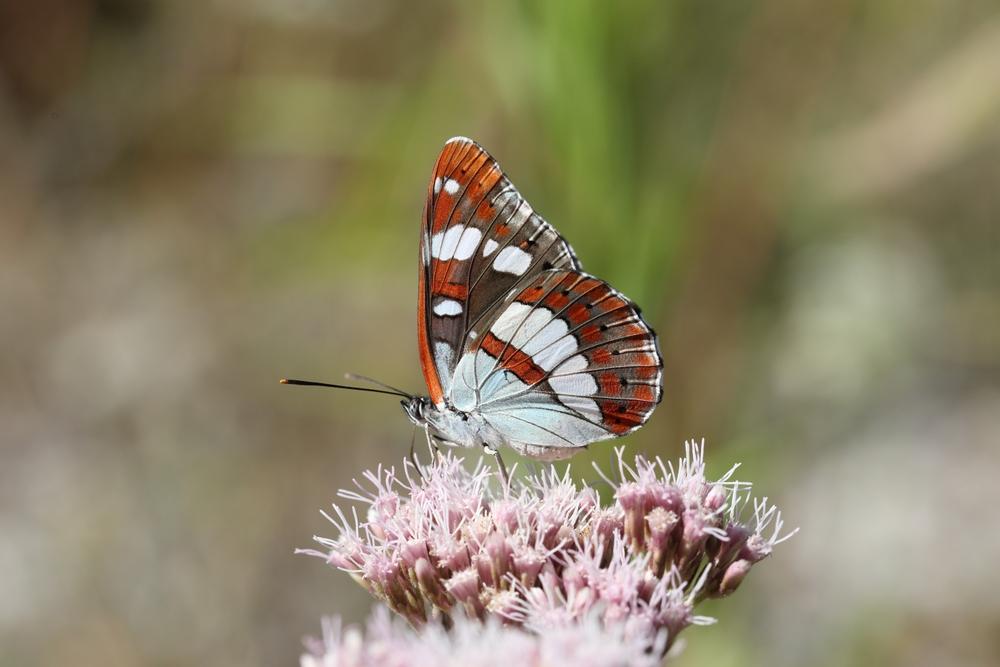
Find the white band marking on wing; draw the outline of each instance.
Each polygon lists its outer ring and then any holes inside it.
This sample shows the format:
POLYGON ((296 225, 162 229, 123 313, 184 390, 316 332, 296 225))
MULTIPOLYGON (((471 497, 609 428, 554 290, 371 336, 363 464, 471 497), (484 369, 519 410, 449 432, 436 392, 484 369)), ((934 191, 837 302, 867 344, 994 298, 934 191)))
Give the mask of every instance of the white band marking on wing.
POLYGON ((580 413, 598 423, 602 420, 602 413, 599 407, 595 401, 589 398, 578 396, 567 396, 559 395, 558 400, 564 405, 580 413))
POLYGON ((585 370, 589 366, 587 359, 582 355, 574 355, 568 359, 557 368, 555 372, 562 374, 570 374, 585 370))
POLYGON ((463 225, 456 225, 443 232, 439 232, 431 237, 431 257, 444 261, 452 259, 461 260, 467 260, 474 254, 482 237, 481 231, 474 227, 467 227, 463 225))
POLYGON ((597 393, 598 387, 596 380, 588 373, 576 373, 578 374, 549 377, 549 383, 553 390, 558 394, 561 401, 566 395, 587 396, 591 396, 597 393))
MULTIPOLYGON (((576 352, 578 346, 574 337, 570 335, 565 335, 542 348, 532 355, 534 363, 545 370, 550 371, 565 359, 576 352)), ((556 319, 553 323, 563 321, 556 319)), ((562 330, 567 329, 563 325, 562 330)))
POLYGON ((436 304, 433 309, 434 314, 441 316, 455 316, 459 315, 464 311, 461 303, 452 299, 443 299, 436 304))
POLYGON ((510 273, 514 275, 522 275, 527 271, 531 264, 532 260, 532 256, 520 248, 509 246, 499 252, 493 262, 493 267, 495 271, 510 273))

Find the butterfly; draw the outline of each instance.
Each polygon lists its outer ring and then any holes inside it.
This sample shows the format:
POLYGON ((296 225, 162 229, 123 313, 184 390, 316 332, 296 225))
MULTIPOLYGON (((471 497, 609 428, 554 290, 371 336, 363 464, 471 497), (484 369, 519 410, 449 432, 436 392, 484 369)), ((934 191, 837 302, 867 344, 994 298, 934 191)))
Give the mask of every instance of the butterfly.
POLYGON ((488 152, 467 137, 449 139, 438 158, 429 184, 420 238, 417 325, 420 362, 430 397, 413 397, 403 405, 410 420, 448 442, 466 446, 480 445, 494 451, 505 445, 533 459, 554 460, 569 457, 592 442, 622 436, 645 424, 662 397, 662 360, 654 331, 643 319, 637 306, 604 282, 582 271, 578 258, 564 238, 531 207, 488 152))
MULTIPOLYGON (((410 420, 434 439, 465 447, 481 446, 495 456, 506 478, 499 450, 505 446, 535 460, 552 461, 570 457, 593 442, 623 436, 644 425, 662 398, 662 359, 655 334, 635 304, 605 282, 582 271, 580 262, 567 241, 529 205, 487 150, 466 137, 455 137, 444 144, 429 183, 420 237, 417 324, 419 359, 429 396, 413 396, 382 384, 405 398, 401 403, 410 420)), ((323 384, 283 380, 293 384, 323 384)))

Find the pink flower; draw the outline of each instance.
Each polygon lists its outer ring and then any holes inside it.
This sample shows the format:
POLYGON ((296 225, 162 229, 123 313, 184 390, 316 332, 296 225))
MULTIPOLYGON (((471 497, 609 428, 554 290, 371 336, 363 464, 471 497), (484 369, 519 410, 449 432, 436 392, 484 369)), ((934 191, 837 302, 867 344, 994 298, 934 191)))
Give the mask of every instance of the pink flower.
POLYGON ((601 507, 596 490, 571 480, 568 469, 560 476, 553 467, 505 486, 492 468, 479 463, 470 471, 455 454, 443 454, 418 472, 407 462, 401 478, 392 467, 365 473, 356 491, 343 491, 338 495, 354 502, 350 521, 343 510, 335 506, 336 519, 326 515, 339 531, 336 539, 316 538, 326 551, 302 550, 348 572, 378 599, 413 625, 469 627, 464 618, 488 623, 481 632, 500 632, 496 623, 522 627, 544 637, 589 622, 662 655, 688 625, 713 622, 693 612, 699 601, 733 594, 754 565, 793 533, 783 534, 781 515, 773 505, 750 498, 750 485, 732 479, 736 466, 719 480, 706 480, 703 444, 687 443, 685 456, 674 464, 637 456, 626 462, 622 448, 616 449, 618 482, 603 478, 614 490, 614 503, 601 507), (752 505, 753 514, 744 520, 745 509, 752 505))
POLYGON ((627 639, 620 626, 607 626, 591 615, 574 624, 555 628, 543 633, 533 633, 501 624, 495 617, 481 623, 458 617, 449 629, 438 622, 428 623, 418 631, 392 619, 380 608, 370 619, 365 630, 355 627, 344 628, 338 619, 325 619, 323 626, 323 638, 306 641, 308 651, 301 659, 301 667, 438 667, 450 665, 468 667, 653 667, 661 661, 643 642, 627 639))

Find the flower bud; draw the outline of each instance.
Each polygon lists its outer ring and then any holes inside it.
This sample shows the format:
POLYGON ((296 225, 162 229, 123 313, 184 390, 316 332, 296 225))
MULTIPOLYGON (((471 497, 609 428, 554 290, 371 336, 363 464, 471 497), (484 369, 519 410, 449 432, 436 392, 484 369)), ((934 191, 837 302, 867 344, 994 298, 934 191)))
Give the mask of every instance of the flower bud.
POLYGON ((437 572, 427 559, 421 558, 417 560, 414 568, 421 592, 424 598, 429 600, 437 607, 443 611, 447 611, 451 606, 437 572))
POLYGON ((728 595, 735 591, 749 572, 752 566, 751 562, 741 559, 730 564, 726 569, 719 587, 719 594, 723 596, 728 595))
POLYGON ((439 567, 451 572, 456 572, 470 566, 471 562, 467 547, 450 536, 443 536, 435 541, 431 547, 430 552, 439 567))
POLYGON ((637 587, 637 595, 642 600, 648 602, 652 596, 660 579, 647 569, 643 571, 637 587))
POLYGON ((574 528, 567 524, 563 524, 559 528, 555 536, 554 543, 550 548, 555 549, 560 547, 565 548, 575 542, 577 537, 577 532, 574 528))
POLYGON ((512 554, 512 548, 506 537, 497 532, 495 532, 488 537, 484 545, 485 551, 489 558, 489 563, 491 568, 492 580, 495 584, 501 581, 503 577, 510 569, 510 561, 512 554))
POLYGON ((479 515, 467 522, 463 528, 462 532, 465 539, 475 543, 483 544, 494 531, 493 521, 489 516, 483 515, 479 515))
POLYGON ((540 512, 537 517, 537 529, 540 536, 540 545, 546 548, 555 548, 560 541, 559 536, 561 530, 565 525, 560 517, 554 515, 546 512, 540 512))
POLYGON ((517 579, 525 586, 533 586, 542 567, 545 563, 545 559, 542 554, 532 547, 523 546, 514 550, 512 561, 513 565, 512 572, 517 579))
POLYGON ((683 532, 682 536, 685 553, 690 553, 699 548, 706 538, 705 528, 707 523, 697 510, 687 510, 683 516, 683 532))
POLYGON ((728 494, 725 488, 722 484, 713 484, 704 501, 704 506, 708 511, 713 513, 719 511, 725 504, 728 498, 728 494))
POLYGON ((684 506, 682 494, 677 488, 671 485, 660 482, 646 484, 646 490, 647 506, 652 507, 660 507, 666 510, 677 513, 681 512, 684 506))
POLYGON ((646 516, 646 521, 648 528, 647 548, 653 553, 654 559, 659 555, 663 554, 667 549, 669 540, 679 520, 677 514, 662 507, 654 507, 646 516))
POLYGON ((367 526, 367 531, 378 540, 383 541, 387 541, 387 534, 382 525, 377 517, 369 516, 369 520, 367 526))
POLYGON ((474 599, 478 599, 481 583, 479 575, 475 568, 468 568, 454 574, 445 584, 447 591, 460 602, 469 602, 474 599))
POLYGON ((751 563, 755 563, 767 557, 771 553, 772 545, 764 538, 758 534, 754 534, 749 536, 740 552, 740 557, 750 561, 751 563))
POLYGON ((661 630, 666 630, 670 644, 674 641, 679 632, 692 624, 692 606, 678 596, 671 599, 663 604, 653 620, 656 627, 661 630))
POLYGON ((429 560, 427 545, 425 540, 412 539, 406 541, 402 546, 400 551, 403 562, 406 566, 412 569, 419 560, 424 559, 429 560))
POLYGON ((587 486, 580 490, 577 499, 577 504, 582 510, 589 511, 600 508, 599 496, 596 491, 591 487, 587 486))
POLYGON ((399 506, 399 496, 394 492, 387 491, 378 495, 374 500, 371 508, 376 514, 379 521, 384 521, 395 516, 399 506))
POLYGON ((632 482, 620 485, 617 490, 615 496, 618 503, 625 511, 624 531, 627 541, 635 548, 639 548, 643 542, 645 507, 645 495, 638 483, 632 482))
POLYGON ((517 529, 520 512, 520 505, 513 499, 505 498, 493 502, 490 507, 490 513, 494 527, 505 534, 511 534, 517 529))

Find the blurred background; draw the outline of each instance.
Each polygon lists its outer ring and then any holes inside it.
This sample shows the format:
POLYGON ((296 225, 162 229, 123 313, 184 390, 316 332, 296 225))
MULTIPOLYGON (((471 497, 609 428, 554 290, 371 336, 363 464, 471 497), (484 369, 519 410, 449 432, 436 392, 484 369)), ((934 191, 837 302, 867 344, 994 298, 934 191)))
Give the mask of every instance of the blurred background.
MULTIPOLYGON (((370 598, 346 576, 291 551, 333 531, 317 513, 363 469, 403 458, 413 431, 394 399, 278 386, 279 376, 332 380, 351 370, 422 392, 414 326, 418 229, 429 172, 446 138, 471 135, 493 152, 531 203, 567 236, 586 267, 637 300, 659 333, 666 364, 665 400, 647 427, 625 441, 630 451, 677 457, 686 437, 707 438, 710 469, 720 475, 733 462, 803 530, 726 601, 707 608, 721 623, 689 630, 683 665, 997 665, 1000 661, 998 478, 1000 471, 1000 10, 993 0, 671 2, 413 3, 396 0, 38 0, 0 5, 0 665, 291 665, 324 613, 364 619, 370 598)), ((591 459, 607 464, 610 445, 572 463, 588 479, 591 459)))

